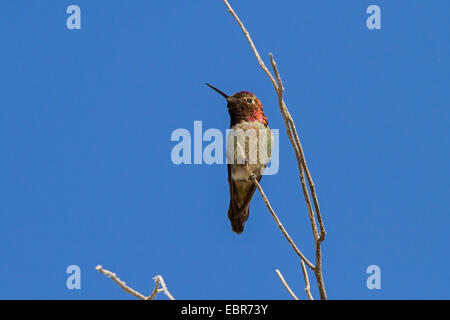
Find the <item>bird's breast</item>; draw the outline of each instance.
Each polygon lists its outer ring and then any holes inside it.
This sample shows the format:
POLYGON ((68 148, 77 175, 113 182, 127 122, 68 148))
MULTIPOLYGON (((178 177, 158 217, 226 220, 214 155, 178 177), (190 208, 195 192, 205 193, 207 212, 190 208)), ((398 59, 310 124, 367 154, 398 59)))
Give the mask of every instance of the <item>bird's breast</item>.
POLYGON ((233 179, 241 180, 248 179, 250 174, 261 174, 260 169, 264 170, 265 167, 270 160, 273 142, 273 137, 269 127, 257 121, 242 121, 231 128, 227 137, 227 148, 226 153, 227 159, 227 163, 238 166, 231 171, 233 179))

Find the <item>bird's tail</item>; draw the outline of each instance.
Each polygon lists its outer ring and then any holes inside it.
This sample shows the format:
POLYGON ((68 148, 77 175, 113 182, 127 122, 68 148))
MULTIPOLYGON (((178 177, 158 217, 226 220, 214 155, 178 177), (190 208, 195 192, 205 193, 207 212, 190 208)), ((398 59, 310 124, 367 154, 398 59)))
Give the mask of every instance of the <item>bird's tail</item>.
POLYGON ((240 234, 244 231, 244 227, 245 223, 248 219, 249 215, 249 205, 245 206, 245 208, 241 209, 238 206, 233 200, 231 200, 228 212, 228 216, 231 223, 232 231, 236 232, 236 233, 240 234))

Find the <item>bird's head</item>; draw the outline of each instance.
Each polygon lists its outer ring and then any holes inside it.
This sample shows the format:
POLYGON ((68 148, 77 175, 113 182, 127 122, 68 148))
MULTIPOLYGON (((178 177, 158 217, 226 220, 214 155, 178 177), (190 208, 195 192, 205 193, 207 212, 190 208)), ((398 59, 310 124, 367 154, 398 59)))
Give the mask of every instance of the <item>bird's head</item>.
POLYGON ((220 90, 211 85, 207 83, 206 84, 221 95, 227 100, 228 104, 227 104, 230 115, 232 119, 232 123, 243 121, 257 121, 262 123, 267 126, 268 124, 267 118, 264 113, 263 106, 259 99, 252 93, 248 91, 241 91, 229 96, 220 90))

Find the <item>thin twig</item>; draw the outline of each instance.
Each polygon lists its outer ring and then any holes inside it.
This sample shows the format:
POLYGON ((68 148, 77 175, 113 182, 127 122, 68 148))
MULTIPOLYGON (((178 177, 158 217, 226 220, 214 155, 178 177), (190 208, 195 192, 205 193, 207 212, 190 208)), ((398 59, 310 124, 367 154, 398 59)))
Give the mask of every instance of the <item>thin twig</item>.
POLYGON ((229 12, 235 19, 239 25, 245 36, 257 59, 260 66, 270 79, 275 88, 277 86, 275 80, 272 75, 268 69, 265 65, 258 52, 253 42, 249 33, 246 29, 244 25, 239 18, 230 5, 227 0, 224 0, 224 2, 227 7, 229 12))
POLYGON ((114 273, 110 271, 105 269, 100 265, 96 266, 96 270, 109 277, 115 282, 126 292, 133 295, 142 300, 153 300, 159 292, 164 292, 170 300, 176 300, 169 292, 162 276, 158 275, 153 278, 155 281, 155 287, 151 295, 146 296, 135 290, 130 287, 123 281, 114 273), (161 288, 158 286, 161 285, 161 288))
POLYGON ((290 294, 293 298, 295 300, 299 300, 297 296, 294 293, 285 280, 283 276, 279 270, 277 269, 275 270, 278 276, 285 287, 290 294))
POLYGON ((156 279, 155 280, 155 286, 153 291, 151 295, 146 298, 146 300, 153 300, 156 296, 159 291, 160 279, 158 278, 156 279))
POLYGON ((158 275, 153 278, 156 281, 160 280, 161 287, 160 291, 163 291, 170 300, 175 300, 175 299, 168 290, 164 280, 162 276, 160 275, 158 275))
POLYGON ((312 295, 310 291, 310 284, 308 275, 306 267, 303 261, 301 259, 301 263, 302 271, 304 276, 305 284, 305 291, 307 296, 309 300, 314 300, 312 295))
POLYGON ((270 204, 270 203, 263 190, 256 178, 253 174, 250 178, 256 186, 260 193, 265 203, 276 223, 279 228, 291 246, 297 254, 301 259, 303 261, 311 268, 314 269, 314 265, 308 260, 298 248, 284 227, 276 214, 270 204))
POLYGON ((119 278, 116 274, 108 270, 103 269, 101 265, 98 265, 95 269, 99 271, 110 278, 120 286, 124 291, 133 295, 137 297, 142 300, 146 300, 147 297, 137 291, 126 285, 126 283, 119 278))

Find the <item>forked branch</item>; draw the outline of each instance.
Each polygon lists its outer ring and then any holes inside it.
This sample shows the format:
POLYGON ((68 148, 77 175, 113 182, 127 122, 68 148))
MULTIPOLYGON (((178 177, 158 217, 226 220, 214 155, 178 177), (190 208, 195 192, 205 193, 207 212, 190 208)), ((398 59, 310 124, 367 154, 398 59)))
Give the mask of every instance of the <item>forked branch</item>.
POLYGON ((153 300, 159 292, 164 292, 170 300, 176 300, 169 292, 162 276, 158 275, 153 278, 155 282, 155 286, 153 291, 148 297, 135 290, 130 287, 123 281, 114 273, 110 271, 105 269, 100 265, 96 266, 96 270, 109 277, 115 282, 126 292, 133 295, 142 300, 153 300))

